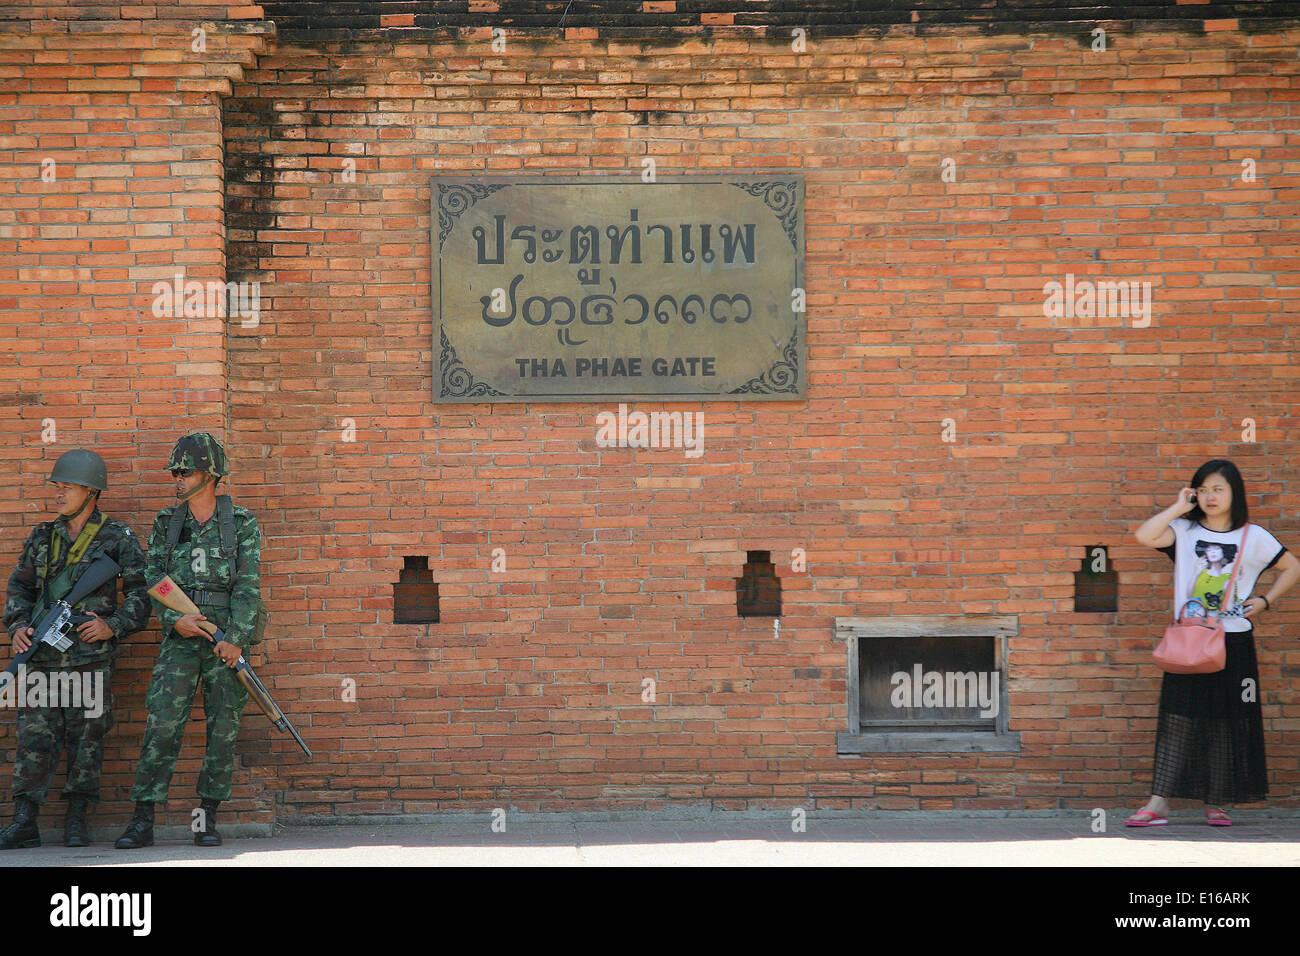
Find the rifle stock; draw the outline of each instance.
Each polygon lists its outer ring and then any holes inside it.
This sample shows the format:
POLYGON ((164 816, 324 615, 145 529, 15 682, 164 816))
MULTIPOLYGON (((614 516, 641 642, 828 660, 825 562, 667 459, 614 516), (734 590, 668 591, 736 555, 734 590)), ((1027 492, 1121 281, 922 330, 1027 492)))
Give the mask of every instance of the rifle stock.
MULTIPOLYGON (((287 717, 273 700, 266 688, 241 653, 235 668, 236 676, 262 711, 282 733, 288 733, 292 736, 310 760, 313 754, 287 717)), ((200 610, 183 590, 169 576, 165 576, 150 588, 148 593, 162 605, 183 614, 201 614, 200 610)), ((223 631, 212 621, 200 621, 199 626, 208 633, 209 639, 213 644, 226 639, 223 631)))

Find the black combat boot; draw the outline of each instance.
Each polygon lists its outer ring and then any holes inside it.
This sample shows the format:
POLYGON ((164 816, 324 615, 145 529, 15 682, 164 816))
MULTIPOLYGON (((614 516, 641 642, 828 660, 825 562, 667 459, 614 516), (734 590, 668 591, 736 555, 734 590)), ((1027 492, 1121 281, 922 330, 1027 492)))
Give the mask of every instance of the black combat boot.
POLYGON ((86 826, 87 798, 79 796, 73 796, 69 798, 65 822, 64 846, 69 847, 84 847, 89 845, 86 826))
POLYGON ((0 849, 27 848, 39 847, 41 843, 37 823, 38 804, 26 798, 18 798, 15 802, 15 814, 13 822, 0 833, 0 849))
POLYGON ((137 803, 133 816, 124 833, 118 840, 115 845, 117 849, 131 849, 152 846, 154 842, 153 830, 154 816, 154 803, 141 801, 137 803))
POLYGON ((195 846, 206 847, 217 847, 222 845, 222 840, 215 824, 219 801, 202 798, 201 803, 203 827, 195 832, 194 840, 195 846))

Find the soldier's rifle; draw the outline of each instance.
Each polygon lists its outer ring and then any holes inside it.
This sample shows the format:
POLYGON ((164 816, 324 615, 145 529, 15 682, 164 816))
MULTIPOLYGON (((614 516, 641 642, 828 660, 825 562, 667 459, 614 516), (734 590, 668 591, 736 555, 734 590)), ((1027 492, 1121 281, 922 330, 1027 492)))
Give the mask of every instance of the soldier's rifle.
MULTIPOLYGON (((308 758, 312 758, 312 753, 288 718, 272 699, 269 693, 241 653, 234 669, 237 677, 263 712, 281 732, 291 734, 308 758)), ((150 588, 148 593, 165 607, 183 614, 198 615, 202 613, 187 594, 167 575, 150 588)), ((198 621, 199 627, 205 631, 210 641, 214 644, 227 639, 224 633, 213 621, 198 621)))
POLYGON ((62 653, 67 651, 75 641, 71 633, 72 628, 93 619, 90 615, 77 614, 71 609, 120 573, 120 566, 108 555, 100 555, 91 562, 63 599, 53 602, 33 626, 32 645, 25 651, 17 655, 0 676, 0 686, 6 685, 43 643, 62 653))

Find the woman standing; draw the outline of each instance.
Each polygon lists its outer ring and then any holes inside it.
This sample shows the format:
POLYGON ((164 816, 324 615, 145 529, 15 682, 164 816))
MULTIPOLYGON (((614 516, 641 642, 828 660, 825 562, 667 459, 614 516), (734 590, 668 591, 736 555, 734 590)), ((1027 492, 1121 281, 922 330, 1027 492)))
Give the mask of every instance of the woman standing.
POLYGON ((1271 609, 1300 576, 1300 561, 1261 526, 1249 523, 1244 484, 1236 466, 1228 460, 1211 460, 1201 466, 1173 505, 1146 521, 1135 533, 1138 543, 1164 551, 1174 562, 1174 609, 1176 616, 1189 598, 1200 601, 1209 615, 1222 614, 1225 633, 1226 665, 1220 672, 1201 674, 1164 673, 1160 695, 1151 799, 1125 823, 1130 826, 1166 826, 1170 797, 1203 800, 1209 825, 1226 826, 1232 824, 1224 805, 1265 799, 1267 783, 1258 672, 1253 636, 1253 618, 1271 609), (1262 572, 1276 565, 1281 573, 1266 592, 1251 596, 1262 572), (1245 538, 1232 595, 1223 594, 1245 538))

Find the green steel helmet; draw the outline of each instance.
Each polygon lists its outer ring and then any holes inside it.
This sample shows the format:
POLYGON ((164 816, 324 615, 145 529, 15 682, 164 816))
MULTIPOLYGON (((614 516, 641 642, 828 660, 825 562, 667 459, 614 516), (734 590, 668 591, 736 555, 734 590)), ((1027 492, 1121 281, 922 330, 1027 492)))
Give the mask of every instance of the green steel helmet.
POLYGON ((75 449, 64 453, 57 460, 47 481, 76 484, 100 491, 107 491, 107 470, 104 460, 97 454, 91 451, 82 449, 75 449))
POLYGON ((229 474, 227 458, 223 447, 215 437, 205 431, 185 435, 179 439, 174 448, 166 468, 167 471, 179 469, 206 472, 218 478, 223 477, 229 474))

